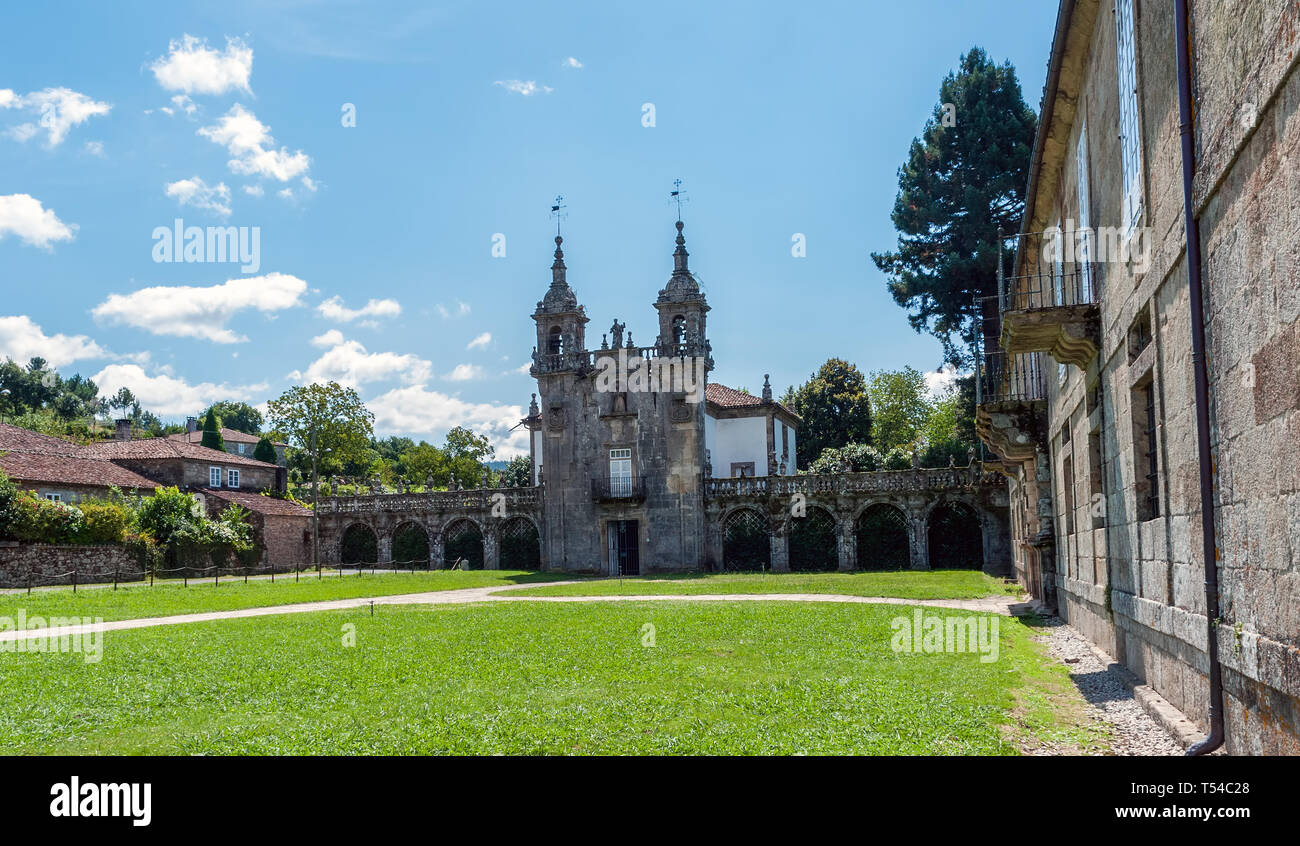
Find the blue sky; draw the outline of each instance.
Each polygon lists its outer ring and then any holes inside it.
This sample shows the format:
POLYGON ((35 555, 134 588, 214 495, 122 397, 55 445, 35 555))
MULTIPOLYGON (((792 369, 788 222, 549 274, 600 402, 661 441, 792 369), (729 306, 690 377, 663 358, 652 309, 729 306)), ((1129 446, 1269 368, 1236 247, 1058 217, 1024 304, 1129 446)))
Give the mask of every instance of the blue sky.
POLYGON ((646 345, 656 334, 653 298, 671 273, 675 212, 667 196, 678 177, 690 198, 683 211, 691 264, 708 293, 716 381, 757 390, 767 372, 778 394, 836 355, 869 370, 910 365, 932 371, 942 360, 938 343, 911 330, 868 255, 895 244, 890 216, 899 165, 937 100, 939 82, 973 44, 1015 64, 1029 104, 1038 106, 1057 5, 1049 0, 816 3, 358 3, 300 2, 14 4, 0 37, 0 356, 44 355, 64 373, 93 375, 107 391, 125 384, 164 419, 183 419, 217 398, 262 403, 303 378, 334 378, 355 386, 377 415, 376 430, 438 440, 458 423, 490 435, 504 456, 523 446, 522 434, 508 435, 535 387, 524 371, 536 335, 529 315, 549 283, 554 230, 549 203, 563 193, 568 278, 589 313, 595 343, 616 316, 646 345), (180 217, 186 225, 258 227, 260 268, 244 273, 238 263, 156 262, 154 231, 180 217), (790 255, 795 233, 806 239, 806 257, 790 255), (505 257, 491 254, 496 234, 505 235, 505 257), (343 126, 345 103, 354 106, 355 126, 343 126), (654 126, 643 126, 646 103, 654 106, 654 126))

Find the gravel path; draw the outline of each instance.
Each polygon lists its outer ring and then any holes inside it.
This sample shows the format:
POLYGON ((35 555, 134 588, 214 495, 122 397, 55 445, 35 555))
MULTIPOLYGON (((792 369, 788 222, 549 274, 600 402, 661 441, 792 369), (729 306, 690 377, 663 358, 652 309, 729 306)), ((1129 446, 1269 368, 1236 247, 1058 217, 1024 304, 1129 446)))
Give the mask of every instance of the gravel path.
POLYGON ((1112 731, 1112 754, 1124 756, 1172 756, 1184 754, 1183 747, 1135 700, 1131 689, 1097 657, 1088 641, 1076 629, 1051 616, 1043 622, 1049 633, 1036 639, 1046 644, 1048 654, 1065 663, 1074 683, 1087 702, 1087 710, 1090 716, 1110 724, 1112 731))

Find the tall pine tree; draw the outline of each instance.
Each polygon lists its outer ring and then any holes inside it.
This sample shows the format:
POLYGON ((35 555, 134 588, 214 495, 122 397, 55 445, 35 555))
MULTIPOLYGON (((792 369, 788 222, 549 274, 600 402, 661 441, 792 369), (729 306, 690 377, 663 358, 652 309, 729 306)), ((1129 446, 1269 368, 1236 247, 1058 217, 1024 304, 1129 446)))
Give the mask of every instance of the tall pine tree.
POLYGON ((909 311, 908 320, 917 332, 929 332, 942 342, 947 360, 959 365, 970 363, 970 347, 981 331, 981 318, 997 314, 979 315, 973 301, 978 296, 996 296, 997 233, 1010 237, 1017 232, 1022 218, 1037 117, 1024 103, 1015 70, 1009 62, 997 66, 978 46, 963 56, 956 73, 949 73, 941 85, 939 101, 920 138, 913 140, 906 163, 898 171, 899 190, 891 218, 899 234, 897 251, 871 254, 876 266, 888 276, 888 289, 898 304, 909 311))

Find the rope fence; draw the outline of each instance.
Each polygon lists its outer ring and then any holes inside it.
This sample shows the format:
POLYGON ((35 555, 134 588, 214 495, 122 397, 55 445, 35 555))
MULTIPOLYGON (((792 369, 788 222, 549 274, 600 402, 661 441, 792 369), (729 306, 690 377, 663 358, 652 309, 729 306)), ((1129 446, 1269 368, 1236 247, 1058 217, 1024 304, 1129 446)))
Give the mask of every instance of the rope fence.
POLYGON ((469 570, 469 563, 464 557, 452 562, 437 562, 427 558, 403 561, 369 562, 324 565, 307 563, 288 566, 261 565, 255 566, 222 566, 161 568, 157 567, 141 568, 116 567, 104 570, 88 570, 76 567, 66 572, 36 575, 29 566, 17 584, 11 582, 8 589, 25 589, 29 595, 34 587, 70 586, 73 592, 88 585, 111 585, 115 591, 120 583, 147 582, 151 588, 159 578, 173 585, 178 577, 184 587, 189 587, 190 581, 218 586, 223 576, 247 584, 250 577, 268 577, 273 584, 277 575, 286 577, 292 573, 295 582, 300 580, 303 573, 315 574, 319 580, 328 577, 344 577, 354 570, 356 575, 407 572, 412 573, 439 570, 469 570))

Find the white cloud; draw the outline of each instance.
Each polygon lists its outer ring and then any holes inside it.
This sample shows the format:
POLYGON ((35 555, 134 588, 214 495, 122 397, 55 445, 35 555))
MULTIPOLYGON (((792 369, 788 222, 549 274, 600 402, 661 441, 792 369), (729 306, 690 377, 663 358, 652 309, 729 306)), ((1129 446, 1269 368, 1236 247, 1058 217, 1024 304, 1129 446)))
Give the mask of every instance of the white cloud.
POLYGON ((206 339, 218 343, 234 343, 248 340, 226 327, 225 323, 242 310, 255 310, 268 314, 299 305, 307 286, 303 280, 288 274, 272 273, 254 277, 239 277, 218 285, 203 287, 178 285, 149 287, 127 294, 112 294, 92 311, 96 319, 146 330, 154 334, 206 339))
POLYGON ((36 116, 35 122, 27 122, 10 128, 7 134, 19 141, 26 141, 45 130, 47 134, 47 143, 51 148, 60 145, 72 128, 88 121, 91 117, 108 114, 112 107, 109 103, 96 101, 85 95, 64 87, 44 89, 24 95, 18 95, 10 89, 0 89, 0 108, 15 108, 36 116))
MULTIPOLYGON (((192 115, 197 110, 197 106, 189 96, 185 94, 179 94, 171 97, 171 102, 179 109, 183 111, 188 115, 192 115)), ((167 109, 168 115, 173 113, 171 109, 167 109)))
POLYGON ((226 49, 221 51, 210 48, 205 40, 186 34, 180 40, 170 40, 168 55, 155 61, 150 68, 159 84, 165 89, 184 92, 188 94, 219 94, 232 90, 250 92, 249 81, 253 59, 253 50, 238 38, 227 38, 226 49))
POLYGON ((191 385, 176 375, 168 368, 160 368, 151 376, 138 364, 110 364, 92 377, 103 394, 112 394, 122 387, 130 388, 144 408, 162 416, 175 416, 192 414, 218 400, 248 401, 255 395, 266 390, 266 384, 243 386, 205 382, 191 385))
POLYGON ((285 146, 277 149, 269 127, 261 123, 254 114, 236 103, 216 124, 198 129, 197 134, 225 147, 231 157, 228 163, 230 171, 244 175, 255 175, 287 182, 306 173, 310 166, 310 158, 300 150, 290 154, 285 146))
POLYGON ((102 141, 87 141, 83 146, 83 151, 90 155, 98 157, 104 157, 104 149, 102 141))
POLYGON ((394 299, 370 299, 365 306, 359 309, 349 309, 344 306, 341 297, 335 296, 323 302, 318 307, 318 312, 325 318, 341 322, 351 322, 360 318, 395 317, 401 313, 401 305, 394 299))
POLYGON ((264 194, 264 188, 260 185, 246 185, 241 189, 248 195, 256 197, 262 197, 264 194))
POLYGON ((562 62, 562 66, 568 68, 578 69, 583 67, 583 63, 574 57, 570 56, 562 62))
POLYGON ((356 387, 366 383, 397 378, 407 385, 428 381, 432 371, 431 363, 412 354, 401 354, 390 352, 368 352, 360 342, 346 340, 338 330, 332 330, 312 339, 313 345, 330 348, 304 371, 294 371, 289 374, 289 379, 321 383, 335 381, 342 385, 356 387))
POLYGON ((85 335, 68 336, 64 334, 46 335, 40 326, 24 315, 12 316, 0 316, 0 360, 11 357, 14 361, 24 364, 31 358, 37 356, 45 358, 53 367, 57 368, 79 360, 108 358, 111 354, 85 335))
POLYGON ((497 80, 492 84, 501 86, 510 92, 517 93, 526 97, 540 93, 550 94, 554 89, 545 85, 538 85, 535 81, 507 80, 497 80))
POLYGON ((526 375, 530 375, 532 365, 529 361, 510 371, 513 374, 526 375))
POLYGON ((454 313, 450 308, 442 304, 437 304, 436 308, 442 318, 449 319, 452 317, 463 317, 468 315, 472 308, 466 303, 457 300, 454 313))
POLYGON ((77 224, 64 224, 55 214, 53 210, 45 209, 40 201, 27 194, 0 195, 0 241, 11 233, 29 245, 49 249, 54 241, 72 240, 78 227, 77 224))
POLYGON ((183 179, 166 185, 165 192, 167 196, 176 198, 181 206, 188 205, 200 209, 210 210, 223 217, 229 216, 231 212, 230 202, 231 196, 229 188, 222 182, 211 187, 197 175, 189 179, 183 179))
POLYGON ((496 458, 503 459, 528 454, 528 431, 522 427, 510 432, 525 414, 521 406, 466 402, 458 397, 427 389, 424 385, 414 385, 391 390, 365 402, 375 416, 376 431, 405 434, 440 441, 451 427, 462 426, 488 438, 496 448, 496 458))
POLYGON ((958 374, 955 367, 950 364, 945 364, 936 371, 927 371, 924 375, 927 391, 932 398, 937 398, 946 394, 954 388, 958 374))
POLYGON ((485 348, 491 341, 492 337, 490 332, 483 332, 470 341, 465 349, 485 348))
POLYGON ((479 366, 470 364, 459 364, 450 372, 444 378, 450 381, 469 381, 481 377, 483 372, 479 366))

